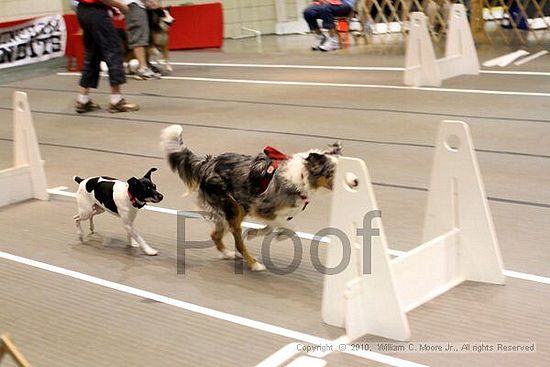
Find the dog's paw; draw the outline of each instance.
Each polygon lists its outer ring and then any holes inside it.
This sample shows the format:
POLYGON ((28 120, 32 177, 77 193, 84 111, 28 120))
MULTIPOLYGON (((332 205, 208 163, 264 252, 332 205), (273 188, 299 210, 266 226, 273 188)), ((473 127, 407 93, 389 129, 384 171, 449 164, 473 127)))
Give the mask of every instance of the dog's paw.
POLYGON ((238 256, 237 255, 235 251, 232 251, 225 249, 223 251, 219 253, 220 258, 229 260, 234 259, 238 256))
POLYGON ((257 272, 261 272, 266 270, 266 269, 265 265, 264 265, 259 262, 256 262, 252 265, 251 270, 252 271, 257 272))
POLYGON ((172 66, 170 64, 166 64, 165 68, 167 72, 171 73, 173 70, 172 66))
POLYGON ((130 242, 130 247, 137 248, 139 247, 139 245, 136 241, 132 239, 130 242))
POLYGON ((158 254, 158 250, 156 250, 148 246, 142 248, 145 253, 150 256, 154 256, 158 254))

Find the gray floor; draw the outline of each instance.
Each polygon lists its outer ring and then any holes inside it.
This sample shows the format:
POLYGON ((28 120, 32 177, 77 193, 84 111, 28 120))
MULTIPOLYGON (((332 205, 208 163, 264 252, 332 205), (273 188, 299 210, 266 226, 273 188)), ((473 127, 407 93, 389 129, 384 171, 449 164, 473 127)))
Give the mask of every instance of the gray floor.
MULTIPOLYGON (((214 154, 229 151, 254 154, 270 144, 286 152, 296 152, 342 140, 346 154, 364 159, 369 167, 391 248, 405 251, 419 244, 434 141, 441 119, 460 119, 470 124, 498 235, 506 269, 549 277, 550 169, 550 97, 461 93, 441 91, 322 86, 298 86, 190 80, 130 81, 124 90, 128 98, 142 105, 139 113, 113 115, 103 112, 77 116, 72 109, 77 76, 58 76, 59 62, 37 71, 12 74, 0 87, 0 169, 10 166, 12 152, 11 95, 15 89, 28 92, 50 187, 63 186, 76 189, 70 177, 103 174, 124 177, 141 174, 152 166, 161 168, 155 180, 166 198, 161 207, 194 210, 193 199, 180 197, 184 189, 162 160, 158 145, 159 130, 171 123, 183 123, 188 146, 197 152, 214 154)), ((9 330, 28 359, 36 366, 188 366, 253 366, 294 339, 235 324, 6 260, 0 260, 0 332, 9 330)), ((86 246, 77 242, 72 219, 76 206, 71 199, 56 198, 48 202, 30 201, 0 209, 0 251, 32 259, 227 313, 327 339, 341 337, 343 330, 322 324, 320 313, 322 278, 311 265, 308 243, 304 243, 305 259, 296 272, 283 276, 267 273, 234 274, 233 264, 218 259, 213 249, 189 250, 186 255, 186 275, 176 275, 176 217, 143 211, 136 222, 140 232, 161 254, 151 258, 125 247, 125 236, 117 219, 106 215, 97 219, 98 234, 87 238, 86 246)), ((399 358, 434 366, 546 366, 550 364, 550 322, 548 316, 550 284, 508 278, 506 287, 467 282, 409 314, 414 341, 454 342, 536 342, 538 352, 531 354, 394 354, 399 358)), ((362 66, 403 66, 403 54, 398 50, 390 54, 359 48, 326 55, 304 51, 307 41, 302 37, 267 38, 260 54, 252 40, 230 41, 224 51, 173 52, 173 60, 184 62, 362 66)), ((384 85, 401 86, 401 72, 246 68, 210 66, 176 66, 173 75, 183 77, 384 85)), ((483 74, 446 80, 442 88, 550 93, 550 76, 501 75, 483 74)), ((322 194, 297 221, 297 228, 311 233, 328 224, 330 194, 322 194)), ((379 363, 344 354, 332 354, 326 358, 330 366, 375 366, 379 363)), ((273 249, 273 261, 281 267, 289 263, 294 249, 285 241, 273 249)), ((187 226, 189 239, 207 238, 208 226, 195 220, 187 226)), ((543 58, 522 66, 503 69, 550 72, 550 64, 543 58)), ((108 96, 104 84, 94 99, 105 105, 108 96)), ((481 62, 496 55, 493 50, 480 52, 481 62)), ((253 254, 260 255, 259 241, 249 244, 253 254)), ((363 341, 381 340, 370 336, 363 341)))

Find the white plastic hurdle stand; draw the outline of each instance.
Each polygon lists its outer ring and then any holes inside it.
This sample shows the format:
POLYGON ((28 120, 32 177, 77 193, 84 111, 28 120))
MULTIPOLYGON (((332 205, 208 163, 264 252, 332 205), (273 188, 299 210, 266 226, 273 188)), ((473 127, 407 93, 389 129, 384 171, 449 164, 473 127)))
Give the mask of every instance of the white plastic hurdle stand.
POLYGON ((0 171, 0 207, 32 198, 43 200, 48 200, 47 186, 45 174, 34 127, 31 112, 28 101, 27 94, 23 92, 15 92, 13 100, 14 155, 14 167, 0 171))
MULTIPOLYGON (((349 264, 344 271, 333 275, 325 274, 322 310, 323 321, 331 325, 346 328, 346 334, 350 342, 368 333, 398 340, 407 340, 411 337, 406 313, 467 280, 499 284, 504 284, 503 266, 498 243, 468 125, 459 121, 444 121, 440 126, 433 163, 424 229, 424 243, 404 255, 392 259, 388 252, 388 247, 381 218, 374 218, 372 227, 379 230, 379 235, 371 238, 371 274, 363 274, 363 254, 370 249, 364 247, 364 238, 357 235, 357 229, 363 228, 364 215, 378 208, 367 168, 363 160, 344 157, 340 159, 336 172, 333 204, 331 215, 331 227, 341 229, 350 240, 352 249, 349 264), (352 189, 348 184, 350 174, 358 178, 359 185, 352 189)), ((333 237, 328 248, 326 266, 330 269, 339 264, 343 257, 343 247, 333 237)))
POLYGON ((453 4, 449 13, 445 57, 441 59, 436 59, 432 42, 428 29, 427 18, 422 12, 413 12, 410 17, 410 27, 406 50, 404 78, 404 84, 411 86, 441 86, 442 80, 461 75, 478 75, 480 68, 477 53, 466 13, 465 7, 461 4, 453 4))

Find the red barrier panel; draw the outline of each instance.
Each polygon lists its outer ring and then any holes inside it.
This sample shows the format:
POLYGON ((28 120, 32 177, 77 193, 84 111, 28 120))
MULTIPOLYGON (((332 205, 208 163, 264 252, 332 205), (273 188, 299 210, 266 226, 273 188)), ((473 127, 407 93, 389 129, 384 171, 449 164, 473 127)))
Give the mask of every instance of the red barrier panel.
POLYGON ((170 42, 169 46, 171 50, 182 49, 205 48, 220 48, 223 44, 223 11, 221 2, 204 4, 188 5, 171 7, 170 11, 172 15, 176 20, 170 31, 170 42))
POLYGON ((23 19, 11 21, 0 23, 0 28, 6 28, 14 26, 20 24, 24 23, 33 19, 35 18, 25 18, 27 19, 23 19))

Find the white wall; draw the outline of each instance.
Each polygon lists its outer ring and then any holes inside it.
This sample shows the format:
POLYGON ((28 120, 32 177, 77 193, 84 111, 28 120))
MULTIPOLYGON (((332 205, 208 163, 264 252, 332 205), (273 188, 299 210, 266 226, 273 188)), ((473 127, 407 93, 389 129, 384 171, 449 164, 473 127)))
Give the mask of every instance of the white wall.
MULTIPOLYGON (((274 33, 276 20, 275 5, 275 0, 221 0, 224 11, 224 37, 231 37, 241 35, 240 27, 243 26, 261 31, 263 33, 274 33)), ((179 5, 186 2, 185 0, 162 0, 163 5, 179 5)), ((192 0, 194 4, 215 2, 211 0, 192 0)), ((248 35, 251 33, 243 33, 248 35)))
POLYGON ((29 18, 43 15, 60 14, 62 13, 62 4, 64 0, 0 0, 0 22, 29 18))

